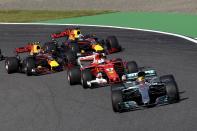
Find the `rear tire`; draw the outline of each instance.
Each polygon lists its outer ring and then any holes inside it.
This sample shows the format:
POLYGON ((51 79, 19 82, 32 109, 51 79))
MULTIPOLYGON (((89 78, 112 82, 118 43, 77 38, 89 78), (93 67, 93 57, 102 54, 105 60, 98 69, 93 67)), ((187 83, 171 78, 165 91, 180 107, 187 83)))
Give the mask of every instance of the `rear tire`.
POLYGON ((108 50, 110 50, 114 48, 118 50, 119 51, 121 51, 121 46, 120 46, 118 41, 116 37, 117 36, 108 36, 106 40, 106 46, 108 50))
POLYGON ((134 61, 131 61, 127 62, 126 69, 127 67, 127 73, 133 73, 138 72, 138 66, 136 62, 134 61))
POLYGON ((120 90, 117 90, 113 91, 112 89, 111 96, 113 111, 116 112, 120 112, 121 111, 120 108, 119 103, 123 102, 123 100, 122 95, 120 90))
POLYGON ((69 69, 67 73, 67 78, 70 85, 72 85, 79 84, 81 79, 81 72, 79 67, 76 67, 69 69))
POLYGON ((5 62, 5 67, 8 74, 15 73, 19 70, 19 60, 15 57, 8 57, 5 62))
POLYGON ((81 83, 84 89, 90 88, 90 87, 87 83, 87 82, 92 80, 93 78, 93 77, 90 70, 86 69, 87 70, 83 70, 81 73, 81 83))

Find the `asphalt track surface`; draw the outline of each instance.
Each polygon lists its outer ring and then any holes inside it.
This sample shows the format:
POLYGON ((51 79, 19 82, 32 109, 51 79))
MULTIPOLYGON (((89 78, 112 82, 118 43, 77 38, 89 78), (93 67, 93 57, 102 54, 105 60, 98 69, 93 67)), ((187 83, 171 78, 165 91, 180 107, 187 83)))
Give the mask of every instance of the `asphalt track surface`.
MULTIPOLYGON (((197 45, 184 39, 166 35, 154 33, 139 31, 120 29, 89 27, 81 27, 83 33, 95 33, 100 37, 105 37, 111 34, 116 35, 124 49, 124 51, 110 56, 110 58, 115 57, 123 58, 126 60, 136 60, 140 66, 151 66, 158 70, 159 75, 169 74, 173 74, 177 81, 181 95, 181 101, 175 104, 142 110, 122 113, 114 113, 112 110, 109 87, 85 90, 80 86, 69 86, 66 77, 66 72, 62 72, 58 73, 41 76, 35 76, 27 77, 26 75, 17 73, 8 75, 5 70, 3 60, 0 64, 0 131, 75 131, 79 130, 86 131, 125 131, 129 130, 136 131, 193 131, 197 129, 197 96, 196 98, 197 90, 196 84, 197 76, 197 45)), ((12 56, 13 49, 24 45, 25 43, 33 41, 39 41, 43 42, 48 39, 51 32, 64 30, 65 26, 49 26, 27 25, 0 25, 0 47, 5 55, 12 56)))

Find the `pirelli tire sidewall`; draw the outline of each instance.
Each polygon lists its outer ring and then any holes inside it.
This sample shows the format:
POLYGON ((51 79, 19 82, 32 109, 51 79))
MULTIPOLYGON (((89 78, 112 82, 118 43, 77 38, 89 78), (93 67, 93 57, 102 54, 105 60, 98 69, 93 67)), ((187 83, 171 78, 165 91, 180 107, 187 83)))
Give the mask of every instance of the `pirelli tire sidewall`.
POLYGON ((29 76, 33 75, 32 70, 33 69, 37 68, 36 67, 36 62, 34 57, 27 57, 24 62, 26 63, 24 63, 25 65, 25 73, 28 77, 29 76))
POLYGON ((108 50, 114 49, 112 48, 119 50, 117 51, 121 51, 121 49, 122 49, 116 36, 108 36, 106 39, 106 43, 108 50))
POLYGON ((5 61, 5 68, 8 74, 14 73, 18 72, 19 68, 19 60, 15 57, 7 57, 5 61))

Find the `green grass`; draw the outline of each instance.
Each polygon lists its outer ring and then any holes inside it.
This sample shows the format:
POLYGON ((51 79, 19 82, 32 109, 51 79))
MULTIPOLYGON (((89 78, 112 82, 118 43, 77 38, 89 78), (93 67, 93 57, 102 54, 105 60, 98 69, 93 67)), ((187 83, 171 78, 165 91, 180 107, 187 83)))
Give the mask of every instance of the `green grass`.
POLYGON ((174 33, 188 36, 197 38, 197 25, 196 27, 197 19, 197 15, 192 15, 173 13, 168 13, 148 12, 117 12, 115 13, 103 14, 94 16, 90 16, 74 18, 64 19, 59 19, 47 21, 43 21, 42 24, 43 22, 50 23, 55 23, 66 24, 64 23, 71 24, 81 24, 100 25, 106 25, 115 26, 128 27, 145 29, 161 31, 174 33))
POLYGON ((0 10, 0 22, 36 22, 46 20, 57 19, 68 18, 84 16, 88 16, 101 14, 112 13, 112 11, 107 11, 89 10, 83 10, 65 11, 41 11, 23 10, 0 10))

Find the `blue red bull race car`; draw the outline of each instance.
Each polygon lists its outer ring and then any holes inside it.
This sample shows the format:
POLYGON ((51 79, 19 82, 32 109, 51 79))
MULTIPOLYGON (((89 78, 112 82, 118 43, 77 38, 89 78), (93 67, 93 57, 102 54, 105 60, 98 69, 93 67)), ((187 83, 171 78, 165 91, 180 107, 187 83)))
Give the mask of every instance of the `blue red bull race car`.
POLYGON ((105 39, 107 40, 101 39, 100 39, 93 34, 91 35, 83 35, 81 34, 81 30, 77 28, 70 28, 72 29, 67 29, 62 32, 59 32, 51 34, 51 38, 54 39, 56 39, 64 37, 65 39, 62 44, 61 47, 68 48, 74 52, 79 55, 83 55, 83 56, 92 54, 92 52, 97 52, 106 53, 108 54, 117 52, 121 51, 122 48, 121 47, 116 36, 109 36, 105 39))
POLYGON ((55 58, 52 53, 47 52, 43 52, 42 48, 41 47, 38 43, 28 43, 26 46, 17 48, 15 50, 16 56, 10 57, 6 57, 5 62, 5 68, 8 74, 19 72, 20 73, 24 73, 29 76, 32 75, 38 75, 51 73, 60 71, 64 70, 65 66, 65 65, 64 61, 61 61, 55 58), (23 56, 19 54, 23 54, 23 56), (28 53, 26 54, 23 53, 28 53))

